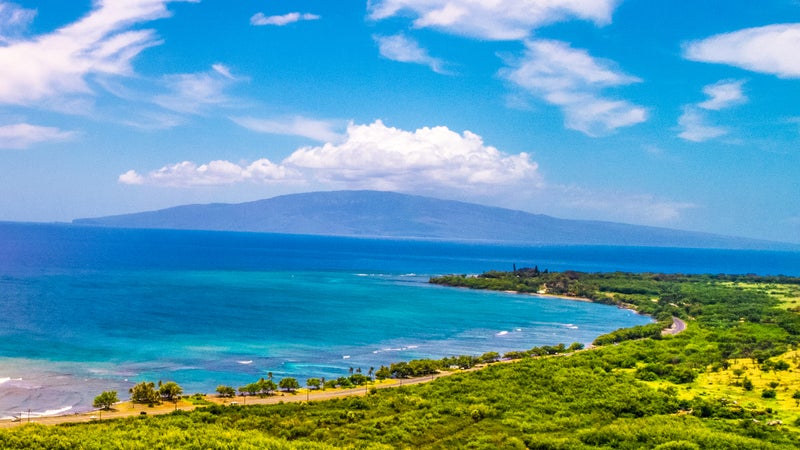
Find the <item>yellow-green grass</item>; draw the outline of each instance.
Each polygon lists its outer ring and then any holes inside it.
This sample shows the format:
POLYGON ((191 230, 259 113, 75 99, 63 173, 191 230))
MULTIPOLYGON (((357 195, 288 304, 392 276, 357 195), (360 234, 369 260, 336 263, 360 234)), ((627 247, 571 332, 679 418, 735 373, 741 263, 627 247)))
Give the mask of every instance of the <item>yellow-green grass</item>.
POLYGON ((725 400, 728 404, 737 405, 752 411, 765 411, 769 409, 773 412, 769 420, 780 420, 784 426, 800 431, 794 422, 800 418, 800 407, 797 400, 793 398, 794 393, 800 391, 800 350, 791 350, 778 357, 772 358, 772 362, 782 360, 789 364, 790 368, 782 371, 762 370, 761 365, 751 359, 730 359, 728 369, 707 367, 692 383, 679 385, 664 381, 645 382, 656 388, 674 388, 678 393, 679 398, 689 400, 698 397, 708 400, 725 400), (762 394, 773 382, 778 384, 776 388, 776 399, 763 398, 762 394), (746 377, 753 385, 752 391, 745 390, 742 384, 746 377))
POLYGON ((779 301, 782 308, 790 310, 800 310, 800 286, 791 284, 754 283, 734 282, 723 282, 721 284, 746 290, 764 292, 779 301))

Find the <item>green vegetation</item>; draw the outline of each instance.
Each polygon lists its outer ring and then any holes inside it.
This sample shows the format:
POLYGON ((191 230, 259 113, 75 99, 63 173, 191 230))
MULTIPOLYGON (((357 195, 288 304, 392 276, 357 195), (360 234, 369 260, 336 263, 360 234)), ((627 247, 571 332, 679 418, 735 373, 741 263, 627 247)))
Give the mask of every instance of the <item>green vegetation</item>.
POLYGON ((94 398, 93 405, 95 408, 99 408, 105 410, 110 410, 114 404, 119 402, 118 396, 116 391, 105 391, 101 393, 101 394, 94 398))
POLYGON ((159 395, 161 396, 162 400, 175 402, 180 399, 183 389, 176 383, 172 381, 163 384, 159 381, 159 395))
POLYGON ((138 403, 152 405, 156 404, 160 402, 160 396, 153 382, 140 382, 129 390, 130 398, 133 403, 138 403))
POLYGON ((217 394, 221 397, 234 397, 236 393, 236 391, 233 387, 225 385, 219 385, 216 389, 217 394))
MULTIPOLYGON (((405 377, 453 369, 453 374, 425 384, 388 389, 370 389, 367 396, 324 401, 248 406, 211 406, 193 411, 69 426, 44 427, 31 424, 0 432, 0 448, 266 448, 279 449, 356 448, 379 449, 401 448, 672 449, 767 449, 796 448, 800 438, 800 318, 791 304, 800 286, 798 278, 774 277, 553 273, 525 269, 509 273, 493 272, 480 277, 454 276, 431 280, 439 284, 580 296, 649 313, 661 323, 600 336, 592 349, 582 350, 580 344, 544 346, 503 356, 519 360, 500 364, 497 353, 394 363, 364 375, 357 371, 335 380, 318 380, 321 386, 349 386, 390 377, 405 377), (674 336, 660 334, 675 316, 689 323, 687 330, 674 336), (467 373, 459 369, 487 363, 487 367, 467 373)), ((239 391, 266 394, 276 390, 273 380, 261 380, 239 391)), ((317 386, 311 378, 305 384, 317 386)))
POLYGON ((300 388, 299 382, 295 378, 291 377, 287 377, 280 380, 278 385, 280 389, 288 391, 293 392, 300 388))

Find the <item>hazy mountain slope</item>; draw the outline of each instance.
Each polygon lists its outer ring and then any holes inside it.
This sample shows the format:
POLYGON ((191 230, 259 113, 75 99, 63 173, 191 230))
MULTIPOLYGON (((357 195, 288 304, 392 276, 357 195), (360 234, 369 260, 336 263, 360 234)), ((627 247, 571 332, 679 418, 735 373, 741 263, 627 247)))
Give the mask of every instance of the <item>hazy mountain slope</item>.
POLYGON ((328 235, 396 237, 472 240, 509 241, 539 244, 570 244, 737 248, 784 248, 780 243, 609 222, 570 220, 481 205, 387 192, 369 191, 338 191, 287 195, 259 201, 237 204, 187 205, 156 211, 88 219, 76 219, 75 224, 113 227, 215 230, 328 235))

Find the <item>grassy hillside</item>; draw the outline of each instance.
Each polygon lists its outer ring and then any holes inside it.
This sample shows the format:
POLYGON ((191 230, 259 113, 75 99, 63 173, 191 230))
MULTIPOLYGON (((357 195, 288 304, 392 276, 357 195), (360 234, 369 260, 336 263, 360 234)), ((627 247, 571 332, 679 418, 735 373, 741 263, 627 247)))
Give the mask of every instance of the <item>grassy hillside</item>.
POLYGON ((422 385, 372 391, 369 396, 326 401, 266 406, 214 406, 190 412, 79 425, 50 427, 27 425, 0 432, 0 448, 432 448, 531 448, 548 449, 617 448, 704 449, 797 448, 800 438, 800 356, 797 347, 800 337, 800 317, 795 311, 800 293, 800 280, 787 278, 723 277, 644 274, 548 274, 520 271, 512 273, 492 273, 478 278, 455 276, 433 281, 445 284, 510 290, 546 290, 551 293, 588 296, 598 301, 638 308, 668 322, 673 315, 688 320, 688 330, 673 336, 649 332, 617 332, 597 340, 604 345, 567 356, 528 356, 525 350, 508 356, 524 356, 516 362, 496 363, 476 372, 460 373, 422 385))

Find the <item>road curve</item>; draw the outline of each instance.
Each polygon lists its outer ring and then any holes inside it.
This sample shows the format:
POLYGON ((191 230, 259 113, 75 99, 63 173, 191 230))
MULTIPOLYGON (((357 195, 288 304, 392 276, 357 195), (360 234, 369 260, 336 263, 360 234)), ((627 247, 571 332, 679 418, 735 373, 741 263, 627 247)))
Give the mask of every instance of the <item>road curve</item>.
POLYGON ((666 329, 662 330, 662 335, 676 335, 686 330, 687 326, 686 322, 679 318, 672 316, 672 325, 666 329))

